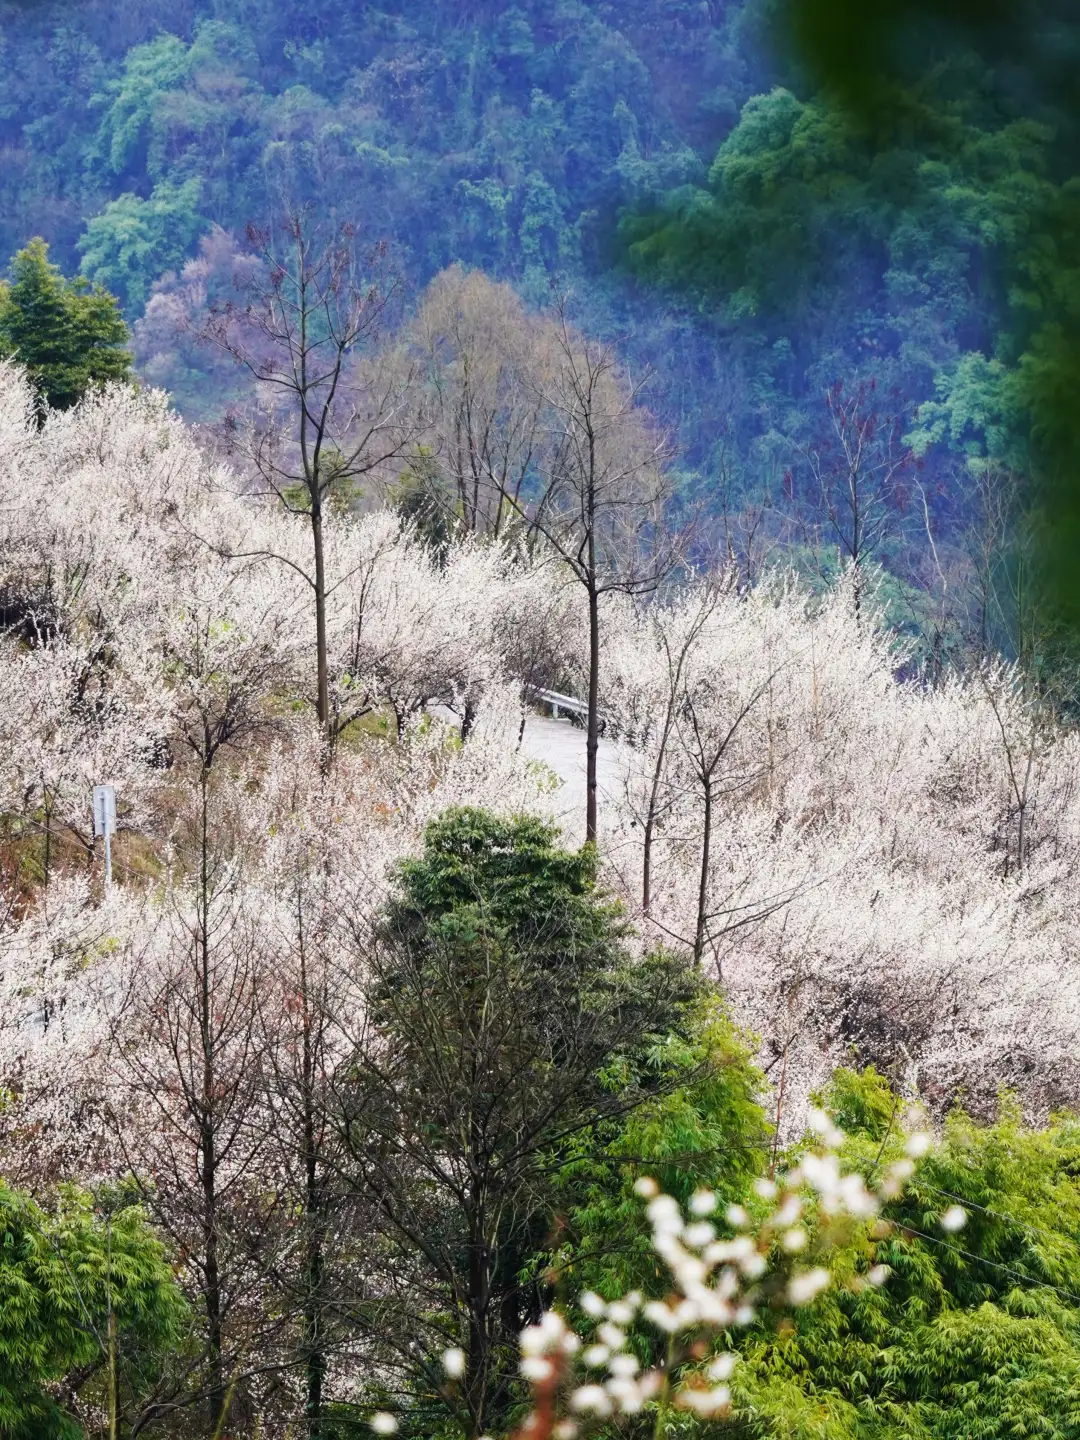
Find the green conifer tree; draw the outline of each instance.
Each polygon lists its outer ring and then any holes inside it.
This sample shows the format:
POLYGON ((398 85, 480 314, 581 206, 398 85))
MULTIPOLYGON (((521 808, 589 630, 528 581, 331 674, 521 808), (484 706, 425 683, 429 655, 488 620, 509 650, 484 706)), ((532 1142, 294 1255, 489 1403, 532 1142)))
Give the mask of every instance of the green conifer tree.
POLYGON ((92 387, 131 376, 132 358, 126 346, 127 332, 116 297, 80 278, 68 280, 48 258, 48 244, 37 236, 11 260, 10 282, 0 284, 0 353, 25 365, 44 405, 58 409, 70 408, 92 387))

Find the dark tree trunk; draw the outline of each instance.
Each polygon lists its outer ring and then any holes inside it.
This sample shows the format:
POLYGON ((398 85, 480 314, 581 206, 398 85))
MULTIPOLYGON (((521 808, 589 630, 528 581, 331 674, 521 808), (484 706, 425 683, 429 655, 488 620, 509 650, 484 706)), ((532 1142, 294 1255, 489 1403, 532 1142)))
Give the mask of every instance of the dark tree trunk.
POLYGON ((305 1407, 308 1440, 321 1440, 324 1384, 327 1366, 324 1345, 324 1318, 323 1314, 325 1275, 324 1245, 325 1198, 323 1185, 319 1172, 316 1109, 317 1057, 312 1035, 313 1022, 306 959, 301 948, 301 979, 304 1009, 303 1046, 303 1152, 306 1220, 307 1228, 305 1265, 304 1334, 306 1398, 305 1407))
POLYGON ((322 1227, 323 1219, 323 1199, 314 1147, 314 1130, 309 1112, 305 1119, 305 1200, 308 1230, 305 1286, 304 1331, 306 1384, 305 1410, 308 1440, 320 1440, 322 1428, 323 1392, 327 1365, 323 1345, 323 1309, 324 1265, 322 1227))
POLYGON ((200 1018, 203 1067, 201 1105, 199 1155, 202 1190, 203 1267, 209 1379, 208 1405, 211 1434, 216 1435, 222 1424, 226 1400, 223 1355, 223 1328, 217 1221, 217 1162, 215 1100, 216 1090, 213 999, 210 973, 209 908, 209 883, 208 770, 204 765, 201 777, 199 928, 195 938, 200 971, 200 1018))
POLYGON ((707 775, 704 780, 704 809, 701 858, 696 925, 693 951, 695 963, 700 966, 703 960, 706 934, 708 893, 708 876, 711 854, 712 809, 713 804, 712 785, 712 775, 707 775))
POLYGON ((317 714, 320 723, 330 741, 330 710, 329 693, 325 566, 322 521, 321 497, 317 482, 311 488, 311 520, 313 545, 317 672, 317 714))
POLYGON ((469 1328, 464 1389, 469 1412, 470 1438, 482 1436, 485 1432, 489 1403, 491 1352, 490 1317, 491 1283, 489 1252, 484 1231, 482 1202, 477 1201, 470 1236, 468 1262, 468 1294, 469 1328))
POLYGON ((586 765, 587 807, 586 812, 586 843, 595 843, 597 837, 598 817, 597 780, 599 733, 599 690, 600 642, 599 597, 594 587, 590 585, 588 595, 589 623, 589 668, 587 728, 586 765))

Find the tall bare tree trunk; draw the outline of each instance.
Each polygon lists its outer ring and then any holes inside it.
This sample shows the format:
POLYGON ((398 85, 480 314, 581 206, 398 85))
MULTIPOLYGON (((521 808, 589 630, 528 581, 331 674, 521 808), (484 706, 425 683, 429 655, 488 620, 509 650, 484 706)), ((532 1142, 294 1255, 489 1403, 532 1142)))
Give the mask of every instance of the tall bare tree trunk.
MULTIPOLYGON (((278 402, 252 424, 249 438, 237 441, 267 495, 275 497, 288 515, 307 511, 311 522, 312 556, 302 565, 272 549, 256 552, 292 567, 314 588, 316 643, 316 713, 330 746, 336 735, 330 700, 323 506, 334 492, 347 498, 351 484, 405 453, 419 433, 419 422, 401 420, 400 411, 412 378, 390 366, 358 372, 357 361, 376 344, 385 310, 398 286, 393 278, 385 288, 369 277, 378 274, 384 247, 377 247, 368 255, 369 279, 358 273, 354 227, 345 224, 323 239, 306 208, 287 213, 265 232, 251 227, 249 236, 266 267, 247 284, 247 304, 230 303, 214 312, 201 337, 221 349, 285 403, 295 422, 300 466, 269 441, 276 428, 278 402)), ((253 553, 238 549, 234 559, 253 553)))
POLYGON ((317 717, 326 734, 328 743, 333 739, 330 724, 329 675, 326 605, 326 590, 322 503, 322 497, 316 485, 311 491, 311 521, 313 548, 316 634, 317 682, 317 717))
POLYGON ((217 1154, 215 1124, 216 1089, 213 1002, 210 974, 209 909, 209 881, 208 770, 204 765, 200 778, 201 793, 199 897, 199 924, 194 938, 200 971, 199 1017, 203 1067, 199 1145, 198 1155, 202 1189, 202 1222, 204 1249, 204 1301, 207 1323, 208 1360, 210 1380, 208 1396, 211 1432, 216 1434, 222 1426, 225 1402, 221 1290, 218 1255, 217 1202, 217 1154))
POLYGON ((597 781, 599 735, 599 693, 600 637, 599 598, 595 588, 590 586, 588 596, 589 626, 589 668, 586 757, 586 783, 587 795, 586 818, 586 843, 595 843, 597 836, 598 812, 597 781))
POLYGON ((468 1284, 469 1329, 465 1378, 465 1394, 469 1410, 470 1440, 483 1435, 486 1427, 488 1394, 491 1376, 491 1342, 489 1313, 491 1300, 490 1260, 484 1221, 484 1203, 481 1196, 475 1193, 470 1197, 472 1210, 469 1241, 468 1284))
POLYGON ((652 900, 652 849, 655 824, 655 810, 654 805, 651 801, 644 828, 643 851, 642 899, 643 913, 648 916, 651 908, 652 900))
POLYGON ((316 1093, 318 1061, 312 1039, 313 1021, 309 980, 301 929, 301 978, 303 1011, 302 1062, 303 1106, 302 1133, 306 1222, 305 1289, 303 1311, 306 1397, 305 1410, 308 1440, 321 1440, 324 1386, 327 1366, 324 1345, 323 1309, 325 1276, 324 1236, 323 1231, 325 1209, 323 1187, 319 1172, 316 1128, 316 1093))
POLYGON ((694 943, 693 952, 695 964, 700 966, 703 960, 707 925, 708 879, 711 856, 711 840, 713 801, 712 775, 707 773, 703 781, 704 808, 700 873, 694 943))
POLYGON ((643 831, 642 907, 645 915, 649 914, 652 902, 652 874, 653 846, 658 818, 660 789, 673 720, 674 691, 666 708, 664 725, 651 780, 648 803, 643 831))
POLYGON ((323 1345, 323 1323, 322 1308, 324 1279, 323 1228, 323 1200, 316 1155, 313 1111, 307 1104, 304 1123, 305 1161, 305 1200, 308 1226, 305 1287, 304 1330, 306 1384, 306 1401, 305 1406, 308 1440, 319 1440, 322 1430, 323 1392, 327 1365, 323 1345))

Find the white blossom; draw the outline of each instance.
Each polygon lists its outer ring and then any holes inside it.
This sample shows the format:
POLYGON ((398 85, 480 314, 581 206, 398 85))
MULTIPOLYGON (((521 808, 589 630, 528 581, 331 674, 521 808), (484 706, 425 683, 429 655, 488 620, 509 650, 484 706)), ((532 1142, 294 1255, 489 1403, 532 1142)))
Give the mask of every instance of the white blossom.
POLYGON ((792 1277, 787 1286, 787 1292, 790 1302, 795 1305, 805 1304, 814 1299, 823 1290, 829 1286, 831 1279, 828 1271, 823 1267, 816 1267, 810 1270, 798 1273, 792 1277))
POLYGON ((964 1228, 967 1221, 967 1212, 962 1205, 954 1205, 947 1208, 941 1215, 939 1222, 942 1229, 948 1232, 956 1232, 964 1228))
POLYGON ((441 1358, 444 1371, 450 1379, 459 1379, 464 1375, 466 1362, 465 1352, 460 1347, 450 1347, 444 1351, 441 1358))

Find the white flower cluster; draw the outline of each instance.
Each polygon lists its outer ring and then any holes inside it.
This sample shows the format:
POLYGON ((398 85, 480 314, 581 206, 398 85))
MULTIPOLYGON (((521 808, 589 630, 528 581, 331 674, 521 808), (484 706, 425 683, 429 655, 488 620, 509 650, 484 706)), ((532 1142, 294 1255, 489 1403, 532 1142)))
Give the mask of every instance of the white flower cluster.
MULTIPOLYGON (((723 1217, 732 1236, 722 1239, 715 1218, 719 1203, 712 1191, 700 1190, 689 1199, 688 1213, 650 1177, 641 1178, 634 1188, 645 1201, 653 1248, 672 1274, 673 1288, 667 1300, 646 1300, 638 1290, 608 1302, 591 1289, 578 1296, 578 1306, 597 1326, 587 1344, 555 1310, 522 1332, 520 1373, 548 1400, 558 1388, 565 1391, 568 1415, 552 1427, 553 1440, 572 1440, 586 1421, 637 1413, 650 1401, 668 1403, 706 1418, 728 1413, 732 1400, 729 1382, 737 1364, 737 1355, 723 1351, 673 1385, 674 1372, 691 1354, 688 1338, 750 1325, 756 1315, 772 1249, 794 1254, 808 1247, 810 1236, 802 1221, 809 1201, 824 1217, 866 1221, 878 1214, 882 1200, 896 1196, 914 1166, 910 1156, 924 1154, 930 1141, 921 1131, 908 1138, 908 1155, 888 1164, 876 1189, 869 1188, 860 1173, 842 1170, 837 1150, 846 1137, 824 1112, 813 1110, 810 1124, 821 1142, 779 1179, 760 1178, 753 1189, 767 1207, 756 1219, 741 1205, 727 1205, 723 1217), (667 1338, 666 1363, 643 1369, 631 1346, 631 1328, 640 1321, 667 1338), (605 1372, 602 1378, 579 1379, 581 1370, 605 1372)), ((821 1263, 795 1269, 786 1279, 780 1296, 793 1307, 810 1303, 833 1282, 829 1269, 821 1263)), ((858 1287, 885 1283, 889 1267, 877 1264, 852 1282, 858 1287)), ((530 1430, 537 1431, 539 1405, 530 1430)))
MULTIPOLYGON (((786 1137, 802 1128, 807 1097, 854 1042, 867 1062, 909 1061, 909 1084, 992 1104, 1002 1084, 1014 1086, 1031 1114, 1080 1097, 1080 987, 1070 958, 1080 881, 1080 736, 1048 723, 1007 667, 929 685, 897 679, 897 652, 862 587, 856 608, 850 576, 816 603, 795 584, 775 579, 748 590, 705 576, 661 600, 605 594, 600 688, 605 722, 600 847, 607 877, 646 936, 684 944, 723 984, 736 1019, 759 1036, 778 1087, 775 1121, 786 1137)), ((109 389, 38 425, 26 376, 8 361, 0 364, 0 566, 13 632, 0 646, 0 801, 15 836, 38 840, 44 870, 93 859, 90 786, 110 780, 120 792, 119 875, 127 836, 136 837, 150 868, 163 865, 182 762, 236 754, 256 737, 296 735, 311 712, 315 667, 307 518, 253 493, 205 453, 159 392, 109 389)), ((563 812, 573 782, 575 731, 541 731, 569 783, 558 801, 528 768, 522 739, 521 683, 557 683, 583 694, 589 654, 580 589, 549 556, 470 536, 436 557, 416 533, 386 509, 326 516, 325 540, 328 703, 341 735, 385 723, 410 743, 398 750, 383 813, 403 825, 398 854, 440 802, 563 812), (456 746, 431 710, 469 727, 469 744, 456 746)))
POLYGON ((904 659, 863 592, 856 608, 850 574, 816 604, 782 576, 747 589, 704 579, 660 605, 609 600, 601 686, 610 747, 606 788, 619 804, 605 808, 602 852, 648 934, 685 943, 721 982, 738 1022, 763 1039, 763 1058, 779 1082, 775 1120, 785 1139, 801 1132, 810 1095, 856 1048, 861 1063, 906 1067, 905 1084, 992 1113, 1001 1085, 1015 1089, 1032 1117, 1080 1095, 1076 1042, 1080 1021, 1080 987, 1071 958, 1080 869, 1080 736, 1051 722, 1006 666, 929 684, 897 678, 904 659))

